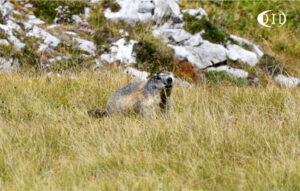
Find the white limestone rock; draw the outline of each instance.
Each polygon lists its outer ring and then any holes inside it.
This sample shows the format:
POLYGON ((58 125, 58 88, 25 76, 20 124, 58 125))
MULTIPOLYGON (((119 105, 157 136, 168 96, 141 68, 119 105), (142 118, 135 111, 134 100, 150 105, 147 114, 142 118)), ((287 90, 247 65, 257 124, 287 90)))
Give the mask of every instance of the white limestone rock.
POLYGON ((45 22, 38 18, 33 15, 28 15, 28 19, 27 23, 33 25, 41 25, 45 24, 45 22))
POLYGON ((192 36, 191 34, 182 29, 163 29, 159 28, 154 30, 153 31, 153 35, 156 37, 161 37, 163 38, 165 42, 177 44, 178 43, 183 42, 190 39, 192 36))
POLYGON ((293 88, 299 85, 300 85, 300 78, 290 77, 285 76, 280 74, 280 75, 275 76, 274 79, 275 81, 284 86, 289 88, 293 88))
POLYGON ((24 48, 25 48, 26 45, 23 43, 17 38, 13 35, 13 31, 16 30, 16 31, 21 30, 20 27, 11 21, 8 21, 6 25, 0 24, 0 30, 7 34, 8 35, 8 39, 13 45, 15 50, 19 51, 20 50, 24 48))
POLYGON ((239 61, 250 66, 252 66, 256 65, 259 61, 256 54, 253 52, 247 50, 239 46, 234 44, 229 44, 231 45, 227 45, 227 50, 228 50, 227 54, 228 58, 234 61, 239 61))
POLYGON ((245 45, 251 48, 251 50, 259 57, 257 58, 261 58, 264 54, 262 51, 261 47, 260 47, 249 41, 240 37, 238 37, 234 35, 230 35, 230 38, 236 42, 240 45, 242 46, 245 45))
POLYGON ((47 50, 49 48, 47 44, 43 44, 43 43, 39 45, 38 52, 43 52, 47 50))
POLYGON ((0 0, 0 16, 3 18, 4 22, 8 22, 6 21, 8 20, 10 15, 12 14, 14 9, 14 5, 8 1, 0 0))
POLYGON ((125 73, 129 75, 130 76, 142 81, 147 80, 147 78, 149 75, 149 73, 144 71, 140 71, 136 69, 131 67, 127 67, 124 72, 125 73))
POLYGON ((8 45, 10 45, 9 42, 5 39, 0 39, 0 45, 10 46, 8 45))
POLYGON ((106 18, 115 21, 115 22, 122 21, 129 24, 133 26, 138 22, 144 23, 149 21, 153 21, 160 24, 163 18, 169 18, 178 17, 181 15, 179 6, 176 0, 167 0, 169 1, 161 0, 118 0, 116 1, 122 8, 117 12, 113 12, 109 9, 106 10, 104 14, 106 18))
POLYGON ((223 72, 227 72, 227 73, 232 75, 238 78, 242 78, 244 79, 248 78, 248 72, 241 69, 231 68, 233 67, 228 66, 224 65, 226 66, 213 67, 206 69, 206 71, 210 71, 223 72))
POLYGON ((195 64, 198 68, 203 69, 209 66, 211 66, 218 63, 223 62, 227 59, 227 51, 224 46, 217 44, 211 43, 208 41, 204 40, 201 44, 201 45, 196 47, 192 46, 177 46, 169 45, 170 47, 174 49, 176 58, 180 60, 186 60, 193 64, 195 64))
POLYGON ((97 49, 94 43, 90 41, 78 38, 74 38, 72 39, 76 40, 79 44, 78 48, 82 50, 87 52, 93 56, 97 55, 96 54, 97 49))
POLYGON ((201 60, 196 51, 191 47, 180 46, 168 45, 174 50, 175 56, 175 58, 178 60, 186 60, 200 68, 205 68, 206 66, 202 64, 201 60))
POLYGON ((27 37, 34 37, 43 39, 44 43, 45 44, 46 44, 50 47, 54 47, 58 46, 61 42, 60 40, 46 31, 40 28, 41 27, 34 26, 33 29, 26 34, 27 37))
POLYGON ((102 0, 92 0, 89 2, 93 3, 97 3, 101 1, 102 0))
POLYGON ((14 70, 20 67, 18 59, 8 58, 4 58, 0 57, 0 73, 6 73, 12 70, 14 70))
POLYGON ((192 87, 192 85, 188 82, 184 80, 179 78, 175 78, 174 81, 176 83, 183 85, 185 87, 192 87))
POLYGON ((127 65, 134 63, 136 63, 136 56, 133 50, 134 45, 138 42, 134 40, 130 40, 128 43, 125 38, 123 38, 113 43, 110 49, 110 53, 108 54, 102 54, 100 59, 108 63, 120 62, 127 65))
POLYGON ((178 4, 178 1, 174 0, 153 0, 154 4, 155 4, 154 15, 152 19, 154 21, 158 24, 162 23, 163 19, 166 18, 181 18, 181 12, 180 8, 178 4))

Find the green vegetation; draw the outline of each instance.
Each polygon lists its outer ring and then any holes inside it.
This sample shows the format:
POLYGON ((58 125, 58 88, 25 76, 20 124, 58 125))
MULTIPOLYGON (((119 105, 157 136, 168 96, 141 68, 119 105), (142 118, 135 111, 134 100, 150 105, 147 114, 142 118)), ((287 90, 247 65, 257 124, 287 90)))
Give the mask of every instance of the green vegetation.
POLYGON ((50 24, 54 23, 54 18, 60 15, 62 15, 60 22, 71 22, 71 16, 75 14, 79 14, 84 13, 84 9, 87 5, 87 2, 83 1, 62 0, 58 1, 54 0, 45 0, 39 1, 31 0, 31 2, 34 6, 34 10, 33 11, 35 15, 50 24), (60 6, 61 6, 63 10, 65 7, 65 11, 62 13, 58 13, 56 9, 59 7, 60 6))
POLYGON ((136 53, 137 62, 136 67, 139 69, 150 72, 152 74, 153 74, 165 71, 173 71, 173 65, 171 64, 174 59, 174 54, 172 50, 170 49, 162 49, 154 43, 152 42, 146 41, 144 42, 138 42, 140 43, 134 45, 134 50, 136 53))
POLYGON ((4 31, 0 30, 0 39, 7 39, 8 36, 7 35, 4 31))
POLYGON ((292 90, 270 84, 266 87, 238 87, 225 84, 221 86, 213 86, 204 83, 191 89, 176 85, 173 94, 173 107, 169 115, 155 118, 144 118, 135 115, 129 116, 116 115, 111 117, 100 119, 89 118, 86 112, 91 109, 104 107, 110 95, 117 89, 127 84, 128 78, 121 72, 111 71, 108 78, 106 73, 81 72, 77 73, 62 73, 62 78, 48 77, 44 74, 22 72, 0 75, 0 92, 0 174, 1 190, 82 190, 239 190, 300 190, 299 138, 300 114, 299 101, 300 88, 292 90), (75 81, 69 78, 74 75, 75 81))
POLYGON ((208 72, 205 73, 205 74, 208 81, 216 85, 224 84, 225 83, 233 85, 240 87, 241 87, 247 84, 247 80, 245 79, 238 78, 231 75, 226 72, 222 72, 210 71, 208 72))
POLYGON ((118 12, 121 8, 121 7, 117 2, 116 4, 115 0, 103 0, 101 3, 101 4, 104 9, 111 8, 109 9, 113 12, 118 12))
POLYGON ((0 48, 0 57, 2 56, 6 56, 11 54, 10 53, 12 52, 13 47, 10 45, 2 45, 1 43, 0 48))
POLYGON ((215 43, 225 44, 227 40, 229 35, 223 30, 219 27, 214 24, 206 17, 201 18, 200 20, 198 19, 194 16, 189 15, 188 13, 184 13, 184 15, 183 19, 185 22, 184 29, 189 32, 193 34, 200 32, 203 30, 206 32, 202 35, 203 39, 205 39, 215 43))

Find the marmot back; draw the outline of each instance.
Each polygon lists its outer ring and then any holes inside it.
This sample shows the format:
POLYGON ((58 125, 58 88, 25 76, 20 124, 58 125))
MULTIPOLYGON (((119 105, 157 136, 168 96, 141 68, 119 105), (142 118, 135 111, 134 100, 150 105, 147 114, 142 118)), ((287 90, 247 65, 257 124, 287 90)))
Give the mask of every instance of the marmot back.
POLYGON ((131 83, 124 87, 116 91, 109 99, 105 110, 92 110, 88 112, 90 116, 101 117, 115 113, 139 113, 143 115, 154 115, 158 112, 165 112, 170 109, 171 105, 171 93, 173 85, 173 75, 168 73, 160 73, 156 74, 147 81, 137 82, 131 83))

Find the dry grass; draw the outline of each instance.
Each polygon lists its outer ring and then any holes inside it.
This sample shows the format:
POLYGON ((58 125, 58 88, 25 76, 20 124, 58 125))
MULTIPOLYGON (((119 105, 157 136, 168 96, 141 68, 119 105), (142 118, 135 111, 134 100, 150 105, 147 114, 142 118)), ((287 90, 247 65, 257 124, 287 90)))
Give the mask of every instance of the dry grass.
POLYGON ((176 85, 174 92, 174 106, 169 116, 162 116, 156 119, 149 119, 138 116, 117 116, 101 119, 92 119, 87 116, 86 111, 96 107, 103 107, 113 91, 128 83, 129 79, 120 72, 102 74, 83 72, 74 74, 65 73, 63 78, 47 77, 42 74, 22 74, 18 73, 1 75, 0 80, 0 190, 170 190, 300 190, 300 117, 300 93, 298 88, 292 90, 278 87, 272 84, 265 87, 245 87, 241 88, 225 85, 220 86, 205 84, 189 89, 176 85), (71 74, 78 79, 70 79, 71 74))

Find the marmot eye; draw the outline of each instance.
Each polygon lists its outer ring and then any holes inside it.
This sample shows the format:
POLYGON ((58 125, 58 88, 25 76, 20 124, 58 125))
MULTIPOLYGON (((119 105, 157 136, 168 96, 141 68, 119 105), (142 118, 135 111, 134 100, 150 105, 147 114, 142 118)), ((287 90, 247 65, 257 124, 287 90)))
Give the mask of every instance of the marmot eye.
POLYGON ((156 80, 161 80, 161 77, 160 76, 156 76, 155 79, 156 80))

